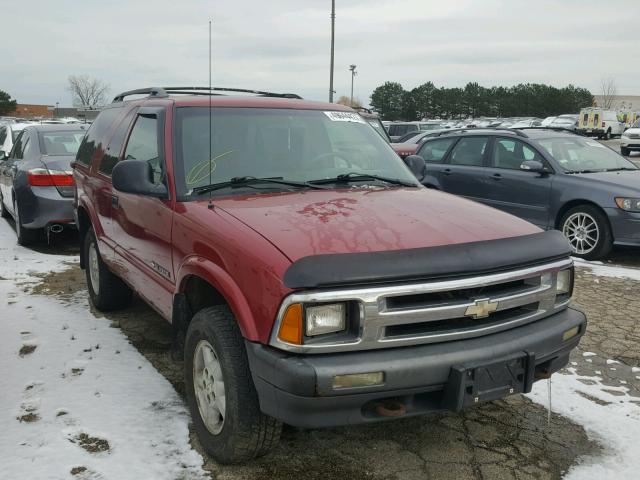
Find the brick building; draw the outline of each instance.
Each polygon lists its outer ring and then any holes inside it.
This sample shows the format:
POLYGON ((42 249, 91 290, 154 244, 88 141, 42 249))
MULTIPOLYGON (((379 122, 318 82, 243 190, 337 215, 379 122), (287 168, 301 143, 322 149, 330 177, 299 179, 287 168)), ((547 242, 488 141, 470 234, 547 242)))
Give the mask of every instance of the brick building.
POLYGON ((17 104, 15 111, 8 115, 22 118, 41 117, 53 117, 55 108, 54 106, 33 104, 17 104))

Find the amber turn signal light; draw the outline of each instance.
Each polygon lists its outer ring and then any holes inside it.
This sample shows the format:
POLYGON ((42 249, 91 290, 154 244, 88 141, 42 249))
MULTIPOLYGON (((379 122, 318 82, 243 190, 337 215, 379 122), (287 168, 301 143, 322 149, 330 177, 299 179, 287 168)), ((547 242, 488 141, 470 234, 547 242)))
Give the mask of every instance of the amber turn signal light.
POLYGON ((302 325, 302 305, 297 303, 288 306, 281 323, 278 334, 278 337, 281 341, 293 344, 300 345, 302 344, 302 336, 303 332, 302 325))

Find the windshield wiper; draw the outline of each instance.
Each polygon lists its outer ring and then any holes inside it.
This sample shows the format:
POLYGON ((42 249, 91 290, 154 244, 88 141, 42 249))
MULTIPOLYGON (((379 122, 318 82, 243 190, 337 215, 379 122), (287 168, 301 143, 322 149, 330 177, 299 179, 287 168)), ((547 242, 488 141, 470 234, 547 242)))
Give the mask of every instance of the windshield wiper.
POLYGON ((196 187, 190 192, 197 195, 202 193, 209 192, 226 188, 230 188, 246 186, 253 186, 257 184, 272 184, 302 188, 322 189, 322 187, 304 182, 285 180, 282 177, 258 178, 250 176, 244 176, 240 177, 234 177, 227 181, 196 187))
POLYGON ((570 174, 592 173, 596 173, 604 171, 605 170, 582 169, 584 170, 565 170, 565 173, 570 174))
POLYGON ((618 171, 633 171, 638 170, 637 168, 625 167, 620 167, 616 168, 612 168, 603 170, 609 172, 618 171))
POLYGON ((354 172, 341 174, 333 178, 310 180, 306 183, 315 184, 344 183, 356 182, 370 180, 376 180, 396 185, 400 185, 410 187, 417 187, 418 185, 403 180, 381 176, 373 174, 354 172))

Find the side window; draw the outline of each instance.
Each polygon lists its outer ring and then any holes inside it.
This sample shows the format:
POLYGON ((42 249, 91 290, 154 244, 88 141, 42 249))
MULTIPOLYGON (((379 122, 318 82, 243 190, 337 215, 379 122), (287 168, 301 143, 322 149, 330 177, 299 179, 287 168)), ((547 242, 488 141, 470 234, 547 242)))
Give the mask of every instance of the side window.
POLYGON ((543 159, 537 152, 527 145, 520 141, 515 139, 498 139, 495 144, 493 152, 493 160, 492 164, 495 168, 499 168, 519 170, 522 163, 527 160, 536 160, 544 163, 543 159))
POLYGON ((450 163, 454 165, 477 166, 482 166, 484 155, 488 141, 488 137, 469 137, 460 139, 454 148, 451 155, 450 163))
POLYGON ((7 127, 0 127, 0 146, 1 148, 4 144, 7 137, 7 127))
POLYGON ((14 159, 22 159, 23 151, 23 138, 25 138, 24 132, 20 132, 18 136, 15 141, 11 154, 11 158, 14 159))
POLYGON ((120 159, 120 154, 126 138, 127 133, 136 109, 132 109, 119 124, 106 149, 105 154, 100 162, 99 171, 104 174, 110 176, 115 166, 120 159))
POLYGON ((24 145, 22 149, 22 157, 20 158, 29 158, 31 155, 33 148, 33 142, 30 142, 30 137, 25 134, 26 138, 24 141, 24 145))
POLYGON ((121 107, 103 109, 89 129, 78 150, 76 157, 76 161, 89 166, 95 152, 100 146, 105 136, 110 130, 114 121, 121 113, 121 107))
POLYGON ((599 114, 594 114, 593 121, 593 126, 594 128, 598 128, 599 126, 599 114))
POLYGON ((451 146, 456 140, 456 138, 445 138, 427 142, 423 145, 418 154, 420 156, 428 163, 440 163, 443 161, 444 157, 451 146))
POLYGON ((147 162, 151 168, 152 174, 152 181, 157 184, 162 182, 163 176, 163 171, 158 152, 158 138, 157 117, 154 115, 138 115, 128 141, 124 155, 124 160, 135 160, 147 162))

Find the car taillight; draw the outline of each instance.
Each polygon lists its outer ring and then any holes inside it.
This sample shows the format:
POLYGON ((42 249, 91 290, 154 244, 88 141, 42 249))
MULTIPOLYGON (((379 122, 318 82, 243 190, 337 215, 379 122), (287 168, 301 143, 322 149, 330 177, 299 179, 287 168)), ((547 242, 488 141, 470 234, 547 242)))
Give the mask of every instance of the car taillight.
POLYGON ((32 169, 27 172, 29 186, 47 186, 66 187, 74 185, 74 180, 71 172, 55 170, 49 170, 42 168, 35 168, 37 169, 32 169))
POLYGON ((605 126, 605 121, 604 122, 603 120, 601 125, 603 129, 605 126))

